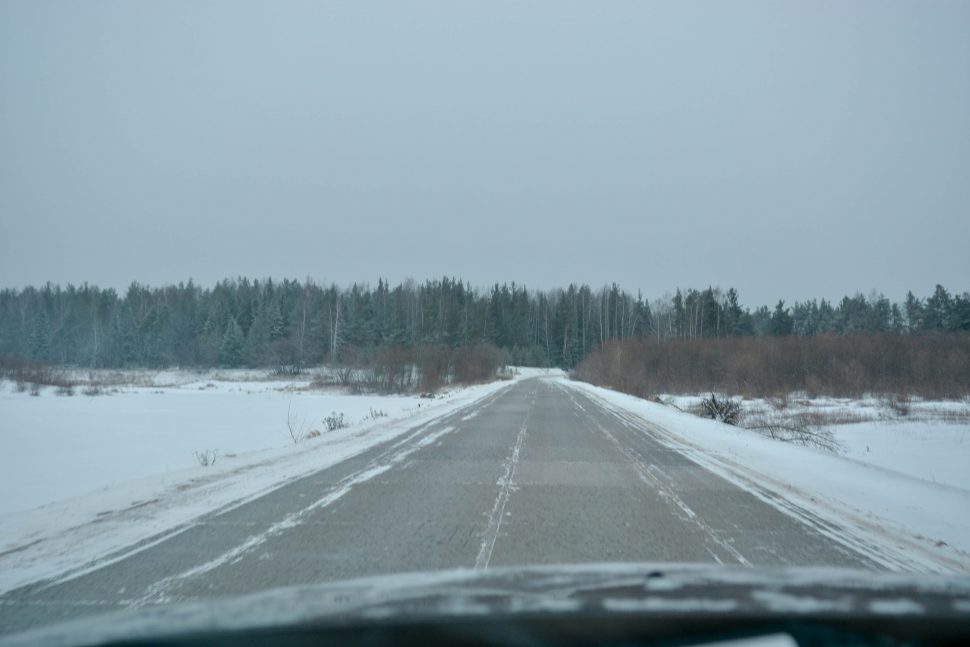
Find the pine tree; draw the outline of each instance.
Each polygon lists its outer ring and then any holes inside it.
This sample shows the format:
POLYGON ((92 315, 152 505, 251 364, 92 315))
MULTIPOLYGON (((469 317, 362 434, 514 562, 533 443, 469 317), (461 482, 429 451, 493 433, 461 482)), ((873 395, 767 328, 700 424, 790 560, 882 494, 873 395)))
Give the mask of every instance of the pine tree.
POLYGON ((911 334, 918 332, 923 327, 923 307, 922 302, 909 291, 906 296, 904 304, 904 310, 906 318, 906 325, 907 331, 911 334))
POLYGON ((924 314, 924 327, 929 330, 936 331, 943 331, 949 328, 948 321, 951 305, 951 298, 947 290, 940 285, 937 285, 933 295, 927 299, 924 314))
POLYGON ((970 331, 970 294, 966 293, 954 297, 950 313, 949 329, 953 331, 970 331))

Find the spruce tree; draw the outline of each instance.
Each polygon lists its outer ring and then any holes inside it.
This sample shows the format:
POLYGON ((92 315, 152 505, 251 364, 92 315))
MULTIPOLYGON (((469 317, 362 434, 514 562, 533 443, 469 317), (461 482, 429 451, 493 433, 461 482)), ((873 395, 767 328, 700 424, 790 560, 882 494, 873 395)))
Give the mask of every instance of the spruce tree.
POLYGON ((244 356, 243 352, 244 342, 244 338, 241 328, 234 317, 230 317, 224 334, 222 340, 220 351, 220 362, 223 366, 230 367, 239 367, 243 362, 244 356))
POLYGON ((788 310, 784 306, 784 301, 780 300, 776 306, 770 320, 769 329, 770 334, 774 336, 783 336, 792 334, 794 324, 793 320, 788 310))

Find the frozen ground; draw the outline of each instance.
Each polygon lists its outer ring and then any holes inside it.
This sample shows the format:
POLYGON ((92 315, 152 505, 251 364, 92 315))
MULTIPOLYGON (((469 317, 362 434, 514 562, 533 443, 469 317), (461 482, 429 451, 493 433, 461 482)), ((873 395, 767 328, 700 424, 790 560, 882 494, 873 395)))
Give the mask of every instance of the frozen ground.
MULTIPOLYGON (((901 474, 905 474, 936 484, 946 485, 970 491, 970 425, 962 424, 921 422, 865 422, 853 424, 833 426, 831 430, 841 447, 840 452, 846 457, 858 462, 881 467, 901 474)), ((964 512, 970 517, 970 507, 964 512)))
MULTIPOLYGON (((49 387, 36 397, 16 390, 11 382, 0 385, 0 592, 107 557, 114 551, 155 536, 207 512, 240 503, 305 474, 339 462, 419 425, 491 394, 508 382, 450 389, 434 399, 405 396, 348 395, 339 391, 309 389, 309 379, 268 380, 259 372, 192 373, 143 371, 117 378, 112 395, 84 396, 80 387, 73 396, 58 395, 49 387), (288 419, 298 431, 320 430, 321 436, 294 444, 289 435, 288 419), (349 427, 327 433, 323 417, 342 412, 349 427), (216 451, 216 463, 205 468, 197 463, 194 451, 216 451), (123 386, 124 381, 134 381, 140 386, 123 386), (388 415, 371 417, 378 410, 388 415)), ((535 373, 524 369, 515 379, 535 373)))
MULTIPOLYGON (((838 446, 837 454, 857 462, 879 467, 934 483, 970 490, 970 401, 926 401, 917 399, 907 403, 908 411, 903 417, 882 398, 851 399, 795 396, 783 399, 747 399, 742 402, 745 418, 778 417, 789 420, 803 419, 815 422, 822 429, 830 433, 838 446)), ((661 400, 669 402, 686 411, 692 410, 704 395, 689 396, 661 396, 661 400)))
MULTIPOLYGON (((878 401, 820 401, 815 406, 834 406, 854 412, 862 422, 829 426, 841 448, 836 452, 770 439, 755 432, 714 422, 668 406, 575 381, 572 385, 589 393, 622 415, 635 417, 695 461, 752 492, 764 500, 797 516, 799 508, 809 510, 843 530, 849 540, 879 545, 888 554, 895 554, 930 571, 969 572, 970 560, 970 424, 940 421, 960 419, 967 403, 920 403, 920 408, 930 413, 921 421, 890 416, 877 414, 878 401)), ((697 396, 667 399, 684 410, 699 400, 697 396)), ((812 401, 788 406, 813 407, 812 401)))
POLYGON ((353 396, 336 392, 304 391, 306 381, 229 381, 206 378, 176 382, 160 380, 164 387, 130 387, 117 394, 88 397, 78 389, 73 397, 55 395, 55 389, 47 388, 37 397, 14 392, 9 381, 0 395, 0 413, 4 430, 0 437, 0 453, 9 458, 0 474, 0 515, 20 511, 154 474, 170 474, 198 467, 194 452, 215 451, 216 467, 235 466, 247 460, 238 455, 293 445, 288 429, 288 416, 296 431, 326 431, 323 418, 340 412, 356 431, 370 421, 371 410, 379 410, 395 420, 409 415, 430 402, 414 397, 353 396))

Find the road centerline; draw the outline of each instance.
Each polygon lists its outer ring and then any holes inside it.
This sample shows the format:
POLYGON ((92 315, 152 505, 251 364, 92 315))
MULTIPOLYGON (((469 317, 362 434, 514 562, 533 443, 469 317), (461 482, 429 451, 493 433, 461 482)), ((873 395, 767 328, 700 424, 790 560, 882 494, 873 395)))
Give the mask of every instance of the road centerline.
POLYGON ((536 397, 536 390, 534 386, 529 408, 517 435, 514 445, 506 464, 504 473, 497 482, 500 488, 491 511, 482 542, 475 564, 475 569, 482 569, 487 568, 505 515, 505 509, 513 489, 515 473, 518 466, 522 446, 525 439, 534 408, 536 397))

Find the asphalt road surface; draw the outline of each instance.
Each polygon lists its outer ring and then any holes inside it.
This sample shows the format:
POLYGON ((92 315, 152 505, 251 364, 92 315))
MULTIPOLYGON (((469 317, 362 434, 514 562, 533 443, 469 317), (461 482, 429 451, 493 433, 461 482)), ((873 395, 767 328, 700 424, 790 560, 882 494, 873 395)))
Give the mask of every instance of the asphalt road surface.
POLYGON ((582 393, 554 380, 531 379, 518 382, 475 404, 420 427, 335 466, 320 471, 231 510, 203 518, 179 534, 143 548, 111 564, 69 580, 27 586, 0 597, 0 634, 114 609, 206 597, 248 593, 274 587, 337 580, 360 576, 458 567, 481 568, 511 565, 624 561, 713 562, 758 566, 817 565, 875 568, 869 560, 704 469, 662 442, 645 426, 620 419, 582 393))

